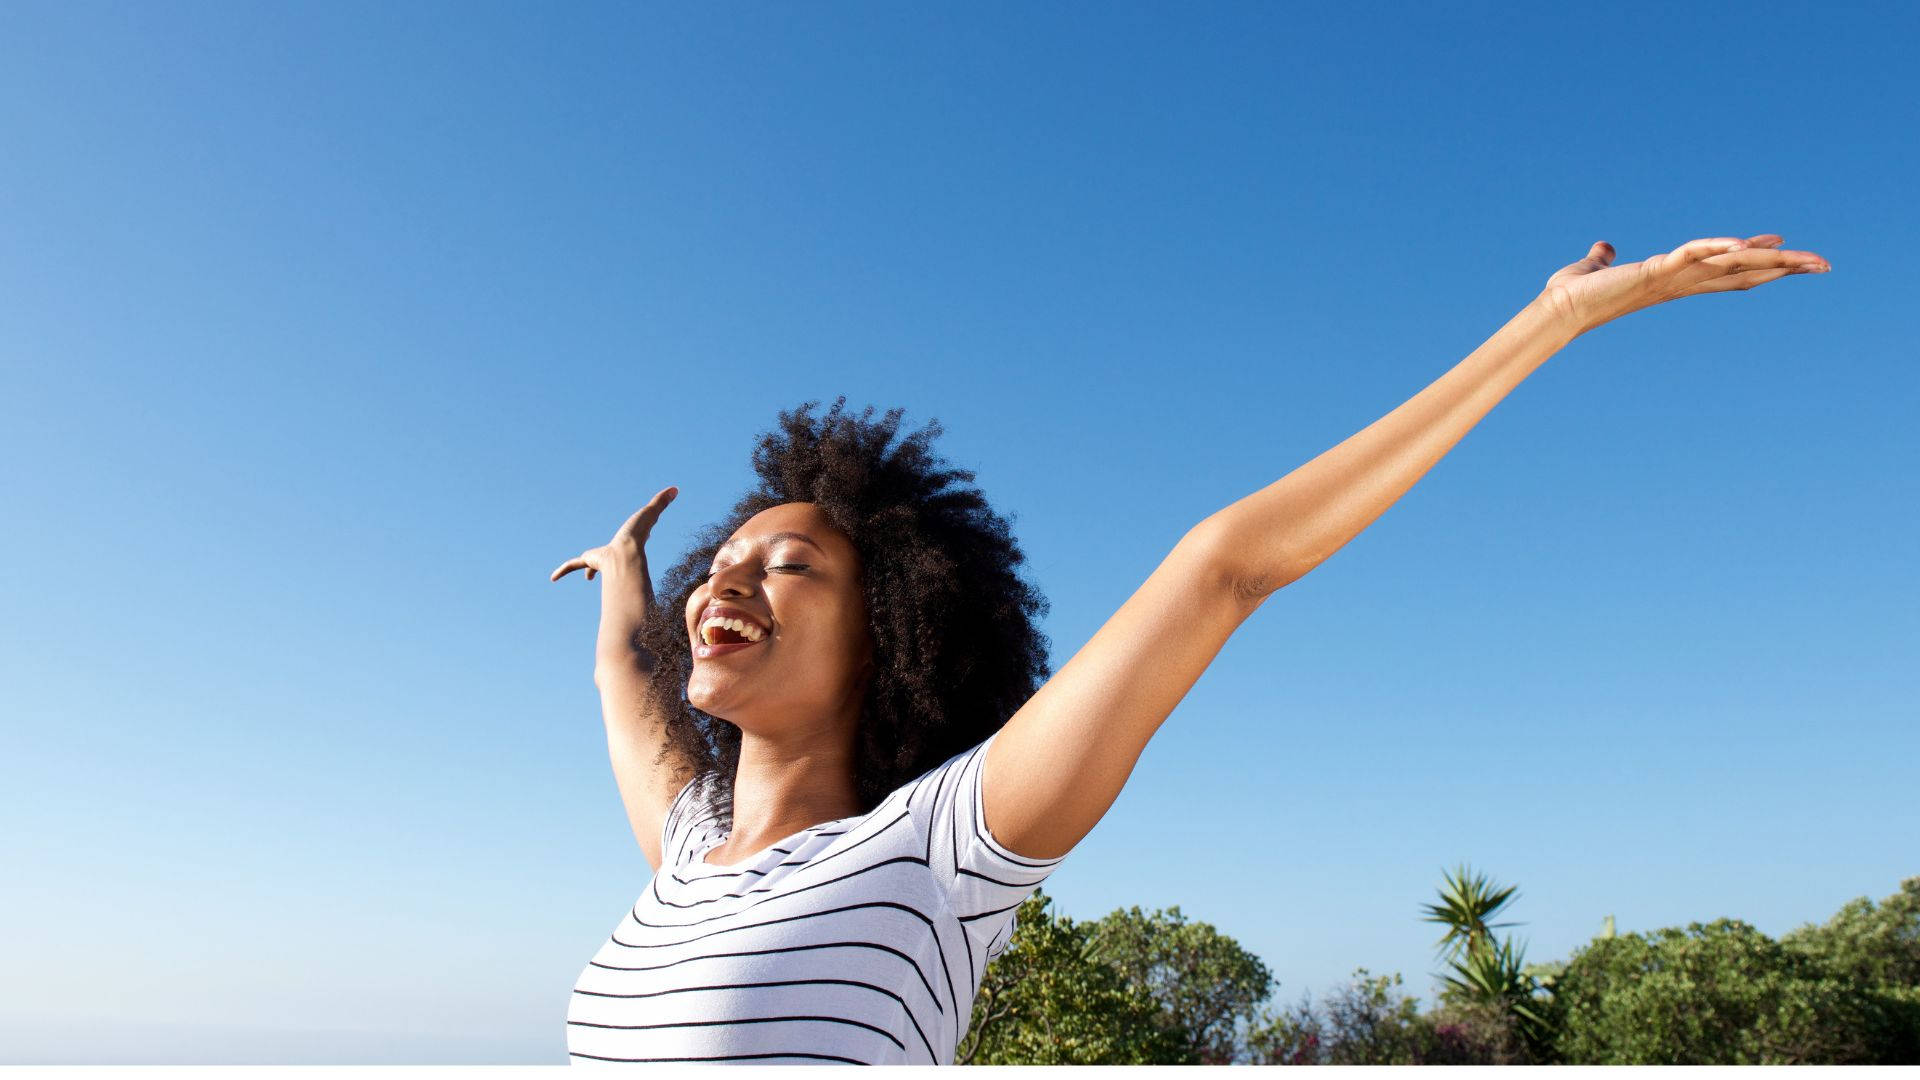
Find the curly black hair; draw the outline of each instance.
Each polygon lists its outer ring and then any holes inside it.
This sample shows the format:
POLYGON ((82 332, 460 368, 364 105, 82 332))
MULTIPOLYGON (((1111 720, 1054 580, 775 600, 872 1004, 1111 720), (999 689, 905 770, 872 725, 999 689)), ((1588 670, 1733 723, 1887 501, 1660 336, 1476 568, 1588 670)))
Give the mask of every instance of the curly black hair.
POLYGON ((1049 609, 1043 595, 1016 572, 1025 559, 1005 519, 991 509, 969 470, 950 467, 929 449, 943 429, 936 418, 889 450, 904 411, 896 407, 874 422, 870 405, 858 417, 844 413, 842 394, 823 417, 811 418, 816 400, 780 413, 777 429, 761 434, 752 456, 760 487, 739 499, 726 518, 699 532, 681 561, 667 571, 638 641, 655 660, 648 688, 666 718, 662 757, 675 752, 699 774, 711 774, 709 800, 722 828, 731 829, 732 795, 743 733, 735 724, 693 708, 686 695, 694 659, 683 612, 720 546, 751 517, 775 505, 811 502, 850 539, 858 555, 876 665, 863 699, 855 740, 856 790, 865 814, 894 789, 998 731, 1050 676, 1049 643, 1035 621, 1049 609))

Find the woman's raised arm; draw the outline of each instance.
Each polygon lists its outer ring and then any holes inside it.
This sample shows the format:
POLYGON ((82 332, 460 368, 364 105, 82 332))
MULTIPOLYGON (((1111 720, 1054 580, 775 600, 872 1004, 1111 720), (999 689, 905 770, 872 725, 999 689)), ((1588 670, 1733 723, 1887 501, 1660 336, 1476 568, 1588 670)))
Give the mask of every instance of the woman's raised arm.
POLYGON ((693 765, 673 749, 666 733, 666 706, 649 691, 654 661, 637 643, 637 637, 655 603, 644 547, 662 511, 677 495, 676 487, 661 490, 617 530, 612 540, 561 564, 549 576, 555 582, 578 569, 589 579, 600 575, 602 607, 595 652, 594 681, 600 693, 610 761, 631 828, 649 864, 657 870, 662 862, 662 825, 673 800, 693 774, 693 765))
POLYGON ((1010 719, 989 748, 981 770, 982 810, 990 834, 1013 853, 1041 861, 1065 855, 1093 828, 1117 797, 1145 745, 1238 627, 1273 592, 1309 572, 1380 516, 1525 377, 1579 334, 1628 312, 1686 295, 1750 288, 1793 272, 1821 272, 1827 265, 1817 254, 1775 250, 1782 238, 1765 234, 1743 242, 1732 238, 1698 240, 1644 262, 1613 266, 1611 246, 1597 243, 1588 257, 1552 275, 1543 293, 1457 366, 1381 419, 1271 485, 1218 511, 1189 532, 1147 580, 1076 654, 1010 719))
POLYGON ((1777 250, 1782 237, 1767 233, 1744 241, 1733 238, 1700 239, 1645 261, 1614 266, 1612 245, 1597 243, 1587 257, 1555 273, 1539 296, 1459 364, 1387 415, 1269 486, 1215 514, 1229 535, 1238 577, 1251 597, 1259 599, 1306 574, 1361 532, 1393 504, 1524 378, 1580 334, 1628 313, 1684 296, 1747 289, 1792 273, 1824 272, 1827 261, 1811 252, 1777 250))

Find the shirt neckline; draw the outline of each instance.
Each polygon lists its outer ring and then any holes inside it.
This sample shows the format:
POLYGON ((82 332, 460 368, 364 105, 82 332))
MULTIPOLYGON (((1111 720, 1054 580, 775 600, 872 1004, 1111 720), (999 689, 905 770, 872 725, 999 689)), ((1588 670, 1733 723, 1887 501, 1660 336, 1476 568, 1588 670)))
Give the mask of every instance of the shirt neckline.
POLYGON ((854 815, 815 824, 781 838, 735 863, 727 864, 711 863, 706 860, 706 854, 716 847, 730 839, 731 831, 700 845, 693 854, 691 861, 695 867, 703 867, 715 870, 737 870, 760 861, 775 848, 785 846, 791 841, 828 826, 859 819, 866 815, 854 815))

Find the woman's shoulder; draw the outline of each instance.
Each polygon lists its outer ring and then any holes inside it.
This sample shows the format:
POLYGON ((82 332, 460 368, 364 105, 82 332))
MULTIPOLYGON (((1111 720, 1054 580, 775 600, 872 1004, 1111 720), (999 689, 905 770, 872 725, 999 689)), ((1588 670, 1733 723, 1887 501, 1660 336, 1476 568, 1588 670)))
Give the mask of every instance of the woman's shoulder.
POLYGON ((917 806, 931 800, 948 800, 954 797, 954 783, 984 751, 998 728, 961 748, 947 752, 920 770, 911 778, 899 785, 889 797, 903 799, 917 806))

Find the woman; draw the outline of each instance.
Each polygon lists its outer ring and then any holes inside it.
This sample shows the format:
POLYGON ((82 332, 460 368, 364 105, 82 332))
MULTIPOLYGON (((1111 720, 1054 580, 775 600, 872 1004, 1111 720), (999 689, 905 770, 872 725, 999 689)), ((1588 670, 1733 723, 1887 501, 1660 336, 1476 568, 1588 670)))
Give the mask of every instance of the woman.
POLYGON ((643 545, 676 488, 663 489, 604 545, 561 564, 553 581, 579 568, 603 578, 596 670, 618 790, 655 878, 579 978, 569 1010, 569 1056, 584 1062, 951 1063, 987 962, 1009 944, 1016 910, 1111 807, 1147 742, 1233 633, 1273 592, 1310 571, 1376 519, 1530 372, 1584 331, 1675 297, 1750 288, 1792 273, 1825 272, 1826 260, 1765 236, 1697 240, 1643 262, 1615 266, 1607 243, 1552 276, 1541 294, 1468 358, 1391 413, 1289 475, 1200 521, 1096 635, 1051 679, 1036 619, 1046 604, 1016 573, 1023 554, 964 470, 945 468, 928 450, 938 422, 889 449, 901 410, 876 423, 842 414, 843 397, 816 424, 802 405, 754 450, 760 483, 662 579, 668 603, 656 605, 643 545))

